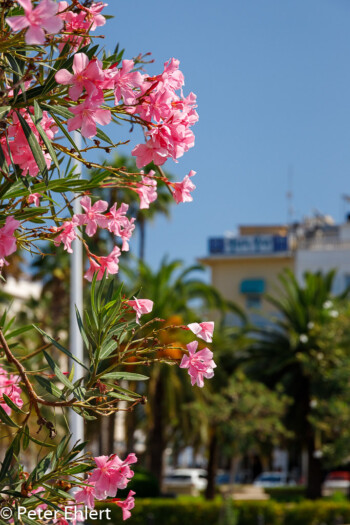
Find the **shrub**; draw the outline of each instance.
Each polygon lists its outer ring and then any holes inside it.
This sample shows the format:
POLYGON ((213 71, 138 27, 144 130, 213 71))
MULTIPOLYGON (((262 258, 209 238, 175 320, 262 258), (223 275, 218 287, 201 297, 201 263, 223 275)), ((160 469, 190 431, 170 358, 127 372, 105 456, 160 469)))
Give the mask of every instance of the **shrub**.
MULTIPOLYGON (((236 525, 335 525, 341 523, 350 523, 350 504, 325 501, 305 501, 293 503, 281 503, 273 501, 236 501, 232 502, 234 513, 237 518, 236 525)), ((217 499, 213 501, 205 501, 198 498, 176 499, 137 499, 135 509, 133 509, 130 525, 227 525, 227 516, 233 514, 228 512, 227 503, 217 499)), ((122 519, 119 510, 116 506, 108 506, 111 510, 111 520, 102 521, 100 525, 122 525, 122 519)), ((106 505, 99 505, 99 508, 107 508, 106 505)))
POLYGON ((265 488, 264 491, 269 495, 271 499, 281 502, 293 502, 300 501, 305 499, 305 486, 294 486, 292 487, 285 487, 265 488))

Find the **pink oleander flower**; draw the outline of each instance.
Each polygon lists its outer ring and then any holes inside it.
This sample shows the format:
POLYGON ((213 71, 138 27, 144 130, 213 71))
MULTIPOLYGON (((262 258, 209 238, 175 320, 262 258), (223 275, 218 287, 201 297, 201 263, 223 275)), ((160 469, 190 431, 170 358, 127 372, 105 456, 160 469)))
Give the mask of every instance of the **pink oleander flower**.
POLYGON ((134 508, 135 504, 135 500, 133 496, 135 495, 135 492, 131 491, 129 491, 129 493, 127 497, 124 501, 118 500, 120 501, 115 501, 116 505, 118 505, 121 509, 122 507, 123 520, 124 520, 128 519, 131 515, 131 514, 130 510, 134 508))
POLYGON ((9 265, 5 258, 10 255, 16 251, 16 246, 17 240, 14 235, 14 231, 20 227, 20 222, 16 220, 13 216, 8 216, 6 219, 5 224, 0 230, 0 269, 5 265, 9 265))
POLYGON ((89 60, 88 56, 84 53, 75 53, 73 61, 73 69, 74 75, 66 69, 59 70, 55 75, 56 80, 59 84, 68 85, 72 85, 69 89, 69 95, 73 101, 77 101, 85 88, 89 96, 91 95, 98 89, 100 84, 104 81, 104 74, 102 68, 102 64, 98 59, 89 60))
POLYGON ((140 325, 140 317, 143 315, 151 312, 153 308, 153 301, 146 299, 138 299, 134 297, 135 300, 129 300, 127 301, 128 305, 132 307, 135 310, 136 314, 136 323, 140 325))
POLYGON ((121 252, 118 246, 115 246, 110 254, 106 257, 99 257, 94 255, 95 261, 91 256, 89 259, 90 263, 90 267, 84 276, 87 280, 91 282, 93 277, 94 273, 98 272, 97 279, 98 281, 102 279, 105 272, 106 272, 107 278, 109 274, 114 274, 118 273, 119 269, 119 259, 121 252))
POLYGON ((95 485, 94 483, 90 483, 83 486, 81 486, 81 490, 76 492, 74 495, 75 499, 77 503, 81 503, 88 507, 88 508, 93 509, 95 505, 95 485))
POLYGON ((135 218, 128 219, 125 215, 128 210, 129 206, 123 202, 117 210, 117 202, 110 208, 110 210, 106 216, 108 219, 108 230, 121 238, 123 242, 122 247, 122 251, 129 251, 129 241, 135 228, 134 221, 135 223, 135 218))
POLYGON ((42 196, 41 194, 37 193, 33 193, 29 195, 27 199, 28 204, 30 204, 34 203, 35 206, 38 207, 40 206, 40 199, 42 196))
POLYGON ((213 370, 216 366, 212 358, 213 354, 207 347, 195 353, 198 346, 198 341, 193 341, 186 346, 189 352, 189 355, 184 355, 182 359, 180 364, 180 368, 188 368, 191 379, 191 385, 197 384, 200 388, 204 386, 204 378, 212 378, 214 374, 213 370))
POLYGON ((200 323, 192 323, 186 326, 198 337, 202 339, 206 342, 211 343, 214 329, 214 322, 204 322, 200 323))
POLYGON ((95 202, 95 204, 91 206, 91 201, 90 197, 86 196, 80 200, 80 204, 85 211, 85 214, 79 214, 75 216, 76 219, 79 225, 86 225, 86 234, 91 238, 96 232, 98 226, 105 229, 108 225, 108 218, 102 214, 108 207, 108 202, 100 200, 95 202))
POLYGON ((89 97, 84 100, 84 102, 74 107, 70 107, 70 111, 76 116, 67 120, 68 131, 72 131, 81 128, 81 135, 87 138, 93 138, 96 134, 96 123, 103 125, 109 124, 111 120, 111 112, 100 107, 101 103, 103 103, 103 99, 99 98, 89 97))
POLYGON ((192 191, 197 187, 191 182, 190 177, 194 176, 196 173, 195 171, 191 170, 188 175, 185 176, 182 182, 174 183, 171 184, 174 189, 173 196, 177 204, 181 202, 190 202, 194 200, 190 193, 192 191))
POLYGON ((64 48, 65 43, 69 42, 71 47, 75 51, 82 45, 88 45, 91 41, 88 35, 88 33, 91 23, 87 20, 85 11, 79 11, 78 13, 68 10, 69 4, 65 1, 59 1, 58 13, 59 17, 65 22, 65 32, 70 33, 62 35, 61 39, 62 41, 59 46, 59 52, 64 48))
POLYGON ((23 7, 25 14, 23 15, 10 17, 6 19, 6 21, 13 31, 19 31, 28 27, 25 38, 27 44, 44 44, 45 40, 45 34, 44 30, 49 33, 59 33, 64 25, 60 17, 56 16, 58 9, 58 4, 51 0, 42 0, 33 10, 32 1, 30 0, 15 0, 23 7))
POLYGON ((142 176, 141 183, 137 183, 137 188, 133 190, 139 195, 140 199, 140 209, 148 209, 150 204, 157 199, 157 181, 153 178, 152 178, 155 173, 152 169, 147 176, 142 176))
POLYGON ((71 245, 73 241, 77 238, 75 228, 78 224, 74 217, 72 221, 66 221, 63 225, 59 227, 54 227, 50 229, 55 233, 62 232, 54 239, 54 245, 58 247, 60 243, 64 243, 64 249, 69 253, 73 253, 71 245))
POLYGON ((90 30, 94 32, 96 28, 105 25, 106 21, 106 18, 102 15, 100 14, 103 9, 109 5, 102 2, 98 2, 96 3, 92 3, 90 7, 89 8, 85 7, 84 6, 84 11, 87 13, 86 18, 90 25, 90 30))
POLYGON ((129 205, 122 202, 118 210, 116 202, 110 209, 110 210, 106 216, 108 219, 108 230, 113 233, 117 236, 121 236, 122 228, 126 226, 129 221, 129 219, 125 216, 129 208, 129 205))
POLYGON ((6 370, 0 367, 0 405, 7 414, 10 415, 12 411, 10 407, 6 404, 3 397, 4 393, 14 403, 20 408, 23 406, 23 401, 20 396, 22 391, 18 384, 20 380, 19 376, 8 374, 6 370))
POLYGON ((143 167, 152 162, 156 165, 160 166, 164 164, 169 156, 167 149, 163 147, 151 140, 150 140, 143 144, 138 144, 132 151, 132 155, 136 157, 136 164, 139 169, 143 167))
POLYGON ((108 497, 114 497, 116 494, 118 489, 124 489, 134 474, 129 465, 137 462, 136 454, 129 454, 123 462, 117 455, 107 456, 102 456, 94 458, 97 468, 94 469, 89 479, 89 483, 93 482, 95 485, 95 494, 97 499, 102 500, 108 497))
POLYGON ((135 224, 134 223, 136 219, 135 218, 131 218, 128 224, 123 229, 121 233, 122 243, 122 251, 129 251, 129 241, 135 228, 135 224))
POLYGON ((118 101, 122 98, 124 103, 128 105, 134 104, 136 100, 136 95, 133 89, 141 86, 143 82, 143 76, 138 72, 132 72, 134 65, 134 60, 122 60, 122 69, 117 69, 114 76, 115 86, 115 104, 117 105, 118 101))

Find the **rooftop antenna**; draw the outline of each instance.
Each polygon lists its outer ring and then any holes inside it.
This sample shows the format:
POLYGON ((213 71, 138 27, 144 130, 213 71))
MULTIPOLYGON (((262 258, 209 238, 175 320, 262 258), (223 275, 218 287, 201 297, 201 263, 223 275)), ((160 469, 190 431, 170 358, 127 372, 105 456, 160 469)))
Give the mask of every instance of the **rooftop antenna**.
POLYGON ((293 203, 293 184, 294 170, 292 165, 291 164, 288 168, 287 178, 288 188, 286 195, 287 203, 287 223, 289 228, 291 228, 293 221, 294 212, 293 203))

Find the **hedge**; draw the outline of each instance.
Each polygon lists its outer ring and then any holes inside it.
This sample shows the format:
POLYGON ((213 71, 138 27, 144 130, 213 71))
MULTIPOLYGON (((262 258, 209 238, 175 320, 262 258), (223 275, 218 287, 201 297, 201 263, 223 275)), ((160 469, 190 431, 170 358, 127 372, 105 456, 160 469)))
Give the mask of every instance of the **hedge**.
MULTIPOLYGON (((296 503, 280 503, 271 500, 267 501, 236 501, 232 503, 237 515, 237 521, 234 525, 327 525, 350 524, 350 503, 340 503, 325 501, 304 501, 296 503)), ((224 503, 218 500, 208 502, 198 499, 164 499, 137 499, 135 507, 132 512, 132 517, 127 521, 128 525, 232 525, 224 519, 225 514, 224 503)), ((121 509, 117 507, 110 507, 112 520, 106 521, 100 521, 101 525, 122 525, 121 509)), ((100 504, 99 508, 107 508, 100 504)))
POLYGON ((289 487, 284 487, 264 488, 265 493, 269 495, 271 499, 281 502, 295 502, 300 501, 305 499, 306 492, 306 488, 303 486, 291 486, 289 487))

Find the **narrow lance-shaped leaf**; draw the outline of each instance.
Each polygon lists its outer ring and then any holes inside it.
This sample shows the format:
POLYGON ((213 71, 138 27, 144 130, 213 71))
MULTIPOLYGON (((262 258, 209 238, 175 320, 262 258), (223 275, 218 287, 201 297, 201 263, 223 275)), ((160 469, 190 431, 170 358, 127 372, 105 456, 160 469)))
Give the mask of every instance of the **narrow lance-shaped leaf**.
POLYGON ((16 112, 22 127, 24 133, 28 142, 28 144, 33 154, 34 158, 45 181, 49 180, 48 179, 48 171, 45 158, 42 150, 34 133, 26 121, 20 113, 17 110, 16 112))

